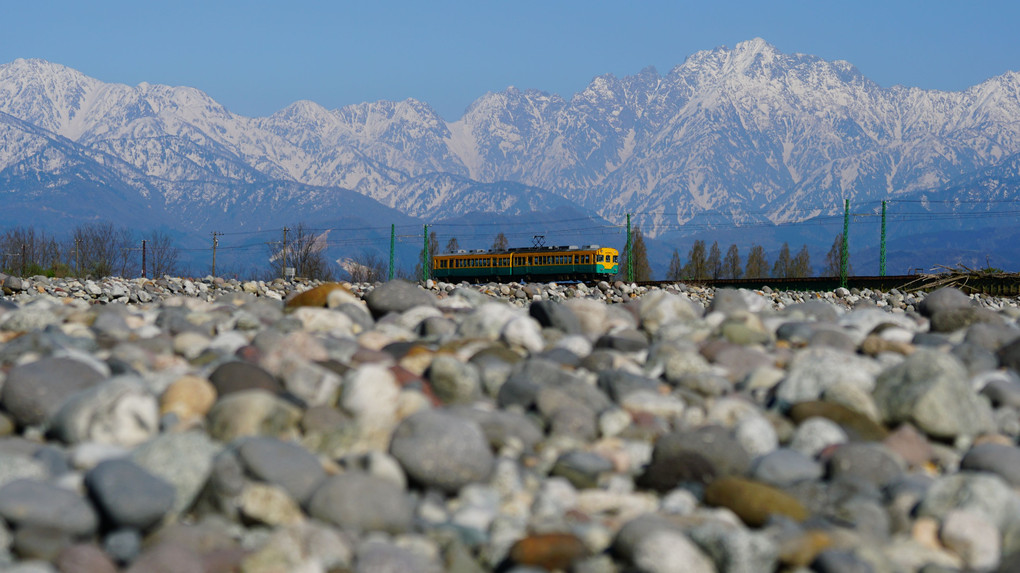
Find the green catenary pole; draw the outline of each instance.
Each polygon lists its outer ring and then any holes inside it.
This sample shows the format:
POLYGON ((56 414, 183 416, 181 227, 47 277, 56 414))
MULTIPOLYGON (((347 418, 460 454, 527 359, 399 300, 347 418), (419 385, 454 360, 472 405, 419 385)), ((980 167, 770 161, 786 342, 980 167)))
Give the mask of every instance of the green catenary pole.
POLYGON ((627 217, 627 230, 626 228, 627 237, 625 250, 626 256, 626 279, 629 283, 634 281, 634 276, 632 244, 631 222, 630 215, 628 212, 627 217))
POLYGON ((840 283, 841 287, 846 288, 848 283, 848 264, 849 260, 848 245, 849 219, 849 200, 845 199, 845 206, 842 242, 840 256, 840 283))
POLYGON ((422 280, 425 281, 429 280, 429 271, 430 261, 428 249, 428 225, 424 224, 424 238, 422 260, 422 280))
POLYGON ((881 228, 880 251, 880 267, 879 272, 880 276, 886 276, 886 201, 882 200, 881 228))
POLYGON ((394 252, 395 248, 395 224, 391 224, 391 231, 390 244, 389 259, 388 280, 393 280, 394 276, 395 258, 394 252))

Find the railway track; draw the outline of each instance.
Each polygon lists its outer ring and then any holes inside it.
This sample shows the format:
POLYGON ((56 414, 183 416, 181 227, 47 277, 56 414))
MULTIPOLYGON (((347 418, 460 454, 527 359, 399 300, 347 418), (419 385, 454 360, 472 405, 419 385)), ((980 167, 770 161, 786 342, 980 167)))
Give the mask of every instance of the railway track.
MULTIPOLYGON (((895 288, 903 292, 929 291, 948 286, 953 286, 969 294, 978 293, 1000 296, 1020 296, 1020 274, 945 273, 934 275, 916 275, 858 276, 848 277, 847 288, 868 289, 879 291, 888 291, 895 288)), ((839 277, 805 277, 798 278, 721 279, 717 280, 685 280, 680 282, 694 285, 725 288, 742 288, 759 290, 766 286, 774 290, 819 291, 831 291, 841 286, 839 277)), ((677 281, 650 281, 638 284, 649 285, 660 285, 673 283, 677 281)))

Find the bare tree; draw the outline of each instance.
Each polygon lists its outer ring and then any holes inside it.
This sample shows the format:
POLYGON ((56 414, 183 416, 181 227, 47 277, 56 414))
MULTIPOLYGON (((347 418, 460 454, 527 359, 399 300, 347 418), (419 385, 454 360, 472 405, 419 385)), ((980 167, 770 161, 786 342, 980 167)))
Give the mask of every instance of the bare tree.
POLYGON ((714 241, 709 251, 709 254, 706 263, 706 269, 708 277, 712 279, 719 279, 722 270, 721 253, 717 241, 714 241))
POLYGON ((812 271, 810 261, 810 257, 806 243, 799 252, 794 257, 791 263, 790 276, 798 278, 812 276, 812 271))
POLYGON ((765 278, 769 276, 768 263, 764 247, 757 245, 752 245, 748 257, 744 273, 746 278, 765 278))
POLYGON ((450 253, 454 253, 460 249, 459 243, 456 237, 451 237, 446 245, 445 252, 450 253))
POLYGON ((136 255, 141 243, 136 244, 131 231, 123 227, 116 227, 110 222, 81 224, 73 230, 67 251, 72 254, 77 274, 97 278, 114 275, 123 276, 135 276, 139 267, 136 260, 136 255))
POLYGON ((667 273, 666 278, 671 281, 679 281, 683 276, 683 266, 678 252, 675 248, 672 253, 672 254, 667 273))
POLYGON ((268 278, 278 278, 284 275, 284 261, 288 267, 293 267, 296 276, 314 280, 335 280, 335 271, 332 264, 326 256, 325 250, 328 245, 325 233, 317 235, 309 230, 302 222, 288 230, 286 246, 275 243, 271 245, 270 268, 268 278))
POLYGON ((388 274, 388 264, 377 253, 365 251, 361 256, 353 259, 346 259, 341 262, 341 267, 348 272, 351 282, 371 283, 385 280, 388 274))
POLYGON ((683 268, 682 274, 686 278, 694 280, 703 280, 709 278, 705 242, 702 240, 696 240, 692 246, 688 254, 688 262, 683 268))
POLYGON ((32 227, 16 227, 5 232, 0 238, 0 267, 5 273, 27 276, 38 274, 54 274, 66 272, 66 266, 60 261, 60 249, 56 240, 43 232, 38 232, 32 227))
MULTIPOLYGON (((647 258, 647 250, 640 227, 636 226, 631 229, 631 252, 633 259, 634 281, 647 281, 652 279, 652 271, 647 258)), ((627 277, 627 253, 623 252, 620 257, 618 275, 626 279, 627 277)))
MULTIPOLYGON (((825 265, 822 271, 823 276, 838 277, 841 275, 841 260, 843 248, 843 234, 837 234, 831 247, 826 256, 825 265)), ((853 275, 852 265, 848 265, 848 274, 853 275)))
POLYGON ((778 278, 787 278, 792 277, 792 263, 789 246, 787 242, 784 242, 781 248, 772 270, 772 276, 778 278))
POLYGON ((722 267, 722 272, 721 276, 724 278, 739 279, 743 273, 741 266, 741 262, 738 248, 735 244, 731 244, 724 259, 722 267))
POLYGON ((506 237, 504 233, 500 232, 496 237, 491 247, 491 250, 498 251, 503 251, 507 250, 509 245, 506 237))
POLYGON ((166 275, 174 276, 179 274, 179 251, 170 235, 162 231, 155 230, 146 237, 146 255, 147 277, 158 277, 166 275))

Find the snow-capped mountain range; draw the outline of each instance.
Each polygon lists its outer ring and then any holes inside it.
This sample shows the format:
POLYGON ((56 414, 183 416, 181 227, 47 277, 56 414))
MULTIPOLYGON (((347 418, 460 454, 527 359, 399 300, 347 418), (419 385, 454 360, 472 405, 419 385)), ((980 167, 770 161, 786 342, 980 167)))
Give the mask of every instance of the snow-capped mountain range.
POLYGON ((978 199, 993 187, 997 198, 1016 199, 1020 145, 1020 73, 1008 72, 958 93, 876 85, 847 62, 783 53, 759 38, 727 48, 698 52, 663 76, 651 67, 629 77, 600 76, 572 97, 512 88, 482 96, 458 120, 446 121, 423 101, 361 103, 330 111, 311 101, 299 101, 267 117, 240 117, 194 87, 107 84, 61 65, 40 60, 17 60, 0 67, 0 219, 7 224, 33 210, 62 221, 122 216, 135 223, 206 232, 213 228, 279 226, 282 215, 308 220, 358 215, 369 221, 444 220, 478 211, 517 214, 561 208, 592 212, 616 224, 631 212, 649 237, 669 237, 684 223, 703 221, 783 223, 842 213, 844 198, 858 205, 888 199, 944 198, 962 186, 978 199))

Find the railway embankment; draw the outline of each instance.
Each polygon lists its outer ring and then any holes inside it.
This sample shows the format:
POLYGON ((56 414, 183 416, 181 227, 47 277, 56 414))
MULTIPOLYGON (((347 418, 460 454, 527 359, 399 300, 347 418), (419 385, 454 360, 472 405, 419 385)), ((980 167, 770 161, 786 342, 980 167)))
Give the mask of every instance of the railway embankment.
POLYGON ((98 281, 7 277, 0 316, 0 566, 37 571, 341 571, 629 570, 674 571, 1014 570, 1020 559, 1020 300, 960 291, 717 289, 692 285, 387 283, 351 285, 172 278, 98 281))

